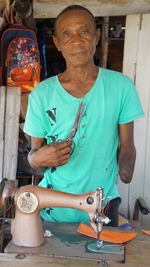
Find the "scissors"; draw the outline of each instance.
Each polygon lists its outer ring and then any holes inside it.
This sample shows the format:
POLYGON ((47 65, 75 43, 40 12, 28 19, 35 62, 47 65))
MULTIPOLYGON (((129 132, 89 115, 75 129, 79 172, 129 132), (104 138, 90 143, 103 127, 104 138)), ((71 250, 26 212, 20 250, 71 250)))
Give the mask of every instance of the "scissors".
MULTIPOLYGON (((71 140, 72 142, 72 144, 70 154, 72 154, 74 150, 75 146, 75 143, 73 139, 75 136, 79 127, 80 123, 81 120, 84 115, 84 107, 85 105, 83 101, 82 101, 79 106, 78 109, 75 119, 73 124, 72 129, 71 131, 65 139, 61 140, 61 139, 56 141, 58 142, 56 143, 64 141, 68 141, 71 140)), ((51 170, 51 172, 54 172, 56 169, 56 167, 52 167, 51 170)))
POLYGON ((72 154, 75 146, 75 143, 73 139, 75 136, 79 127, 80 123, 81 120, 84 115, 84 107, 85 105, 83 101, 82 101, 79 106, 75 119, 73 124, 72 129, 71 131, 65 139, 65 141, 71 140, 72 142, 72 149, 70 153, 72 154))

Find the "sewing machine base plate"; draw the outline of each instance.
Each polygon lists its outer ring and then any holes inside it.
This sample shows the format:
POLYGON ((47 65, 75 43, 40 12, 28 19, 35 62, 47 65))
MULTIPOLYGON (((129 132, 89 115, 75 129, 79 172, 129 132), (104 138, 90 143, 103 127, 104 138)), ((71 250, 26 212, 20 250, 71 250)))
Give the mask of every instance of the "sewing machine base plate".
POLYGON ((107 253, 114 254, 119 254, 124 255, 124 247, 120 245, 115 244, 106 242, 103 242, 100 248, 98 246, 97 248, 97 243, 95 242, 91 242, 93 243, 89 243, 88 248, 90 251, 98 253, 102 253, 109 254, 107 253))
POLYGON ((89 250, 88 246, 92 243, 96 244, 96 240, 86 236, 81 235, 77 233, 77 229, 78 225, 74 224, 54 223, 48 223, 44 222, 43 225, 44 230, 48 230, 51 231, 52 235, 50 238, 46 237, 46 243, 38 247, 22 247, 14 245, 11 240, 4 250, 5 253, 30 254, 44 255, 52 257, 70 258, 91 260, 98 261, 112 261, 125 263, 125 250, 124 246, 121 246, 121 252, 120 249, 114 253, 112 253, 108 250, 102 253, 99 253, 89 250))

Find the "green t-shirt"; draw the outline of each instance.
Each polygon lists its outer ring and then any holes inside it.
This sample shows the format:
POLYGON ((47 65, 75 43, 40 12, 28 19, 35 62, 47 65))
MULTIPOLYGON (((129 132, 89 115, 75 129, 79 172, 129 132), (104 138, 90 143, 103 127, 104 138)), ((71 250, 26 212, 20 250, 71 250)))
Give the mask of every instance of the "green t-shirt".
MULTIPOLYGON (((83 101, 85 105, 84 115, 81 120, 79 128, 74 139, 75 147, 73 152, 67 164, 57 167, 56 170, 47 167, 44 173, 44 177, 40 183, 40 186, 75 194, 81 194, 87 192, 93 191, 100 187, 104 188, 105 204, 110 200, 108 197, 115 198, 119 196, 118 190, 116 185, 118 172, 117 159, 117 151, 119 142, 118 129, 118 124, 125 124, 143 116, 143 111, 136 90, 132 81, 127 76, 117 72, 99 68, 99 72, 95 83, 89 92, 82 98, 77 98, 69 94, 60 84, 57 76, 49 78, 43 81, 30 93, 24 130, 28 135, 46 139, 48 144, 54 142, 65 139, 70 132, 80 103, 83 101)), ((41 215, 46 221, 71 222, 78 223, 82 221, 88 223, 88 215, 81 211, 73 209, 55 208, 47 208, 41 211, 41 215)))

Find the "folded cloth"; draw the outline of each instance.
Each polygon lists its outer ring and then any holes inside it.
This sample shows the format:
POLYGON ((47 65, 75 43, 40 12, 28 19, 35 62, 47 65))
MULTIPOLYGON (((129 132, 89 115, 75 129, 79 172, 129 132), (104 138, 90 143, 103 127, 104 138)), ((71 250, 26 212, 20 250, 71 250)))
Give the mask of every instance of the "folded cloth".
POLYGON ((131 229, 131 227, 128 220, 124 214, 120 213, 118 215, 118 227, 121 228, 126 228, 131 229))
MULTIPOLYGON (((125 243, 131 240, 137 236, 137 233, 126 233, 114 232, 106 230, 102 230, 100 235, 100 239, 103 241, 114 243, 121 243, 119 244, 125 243)), ((97 234, 96 233, 92 227, 87 225, 84 223, 80 223, 80 224, 77 229, 77 232, 84 235, 94 238, 97 238, 97 234)))
POLYGON ((149 235, 150 235, 150 230, 144 230, 142 229, 141 231, 146 234, 149 235))

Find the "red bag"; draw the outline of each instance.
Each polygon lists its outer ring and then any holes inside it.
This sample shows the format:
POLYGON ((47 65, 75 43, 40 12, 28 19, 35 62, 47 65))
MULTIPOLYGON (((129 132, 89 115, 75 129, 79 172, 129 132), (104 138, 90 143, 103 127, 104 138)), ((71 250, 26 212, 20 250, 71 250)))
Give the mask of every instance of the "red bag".
POLYGON ((4 16, 7 18, 7 22, 2 28, 0 34, 0 77, 1 85, 16 86, 21 86, 23 92, 28 92, 32 90, 40 81, 40 54, 38 46, 37 38, 34 32, 30 30, 23 25, 15 23, 9 23, 8 16, 4 16))

